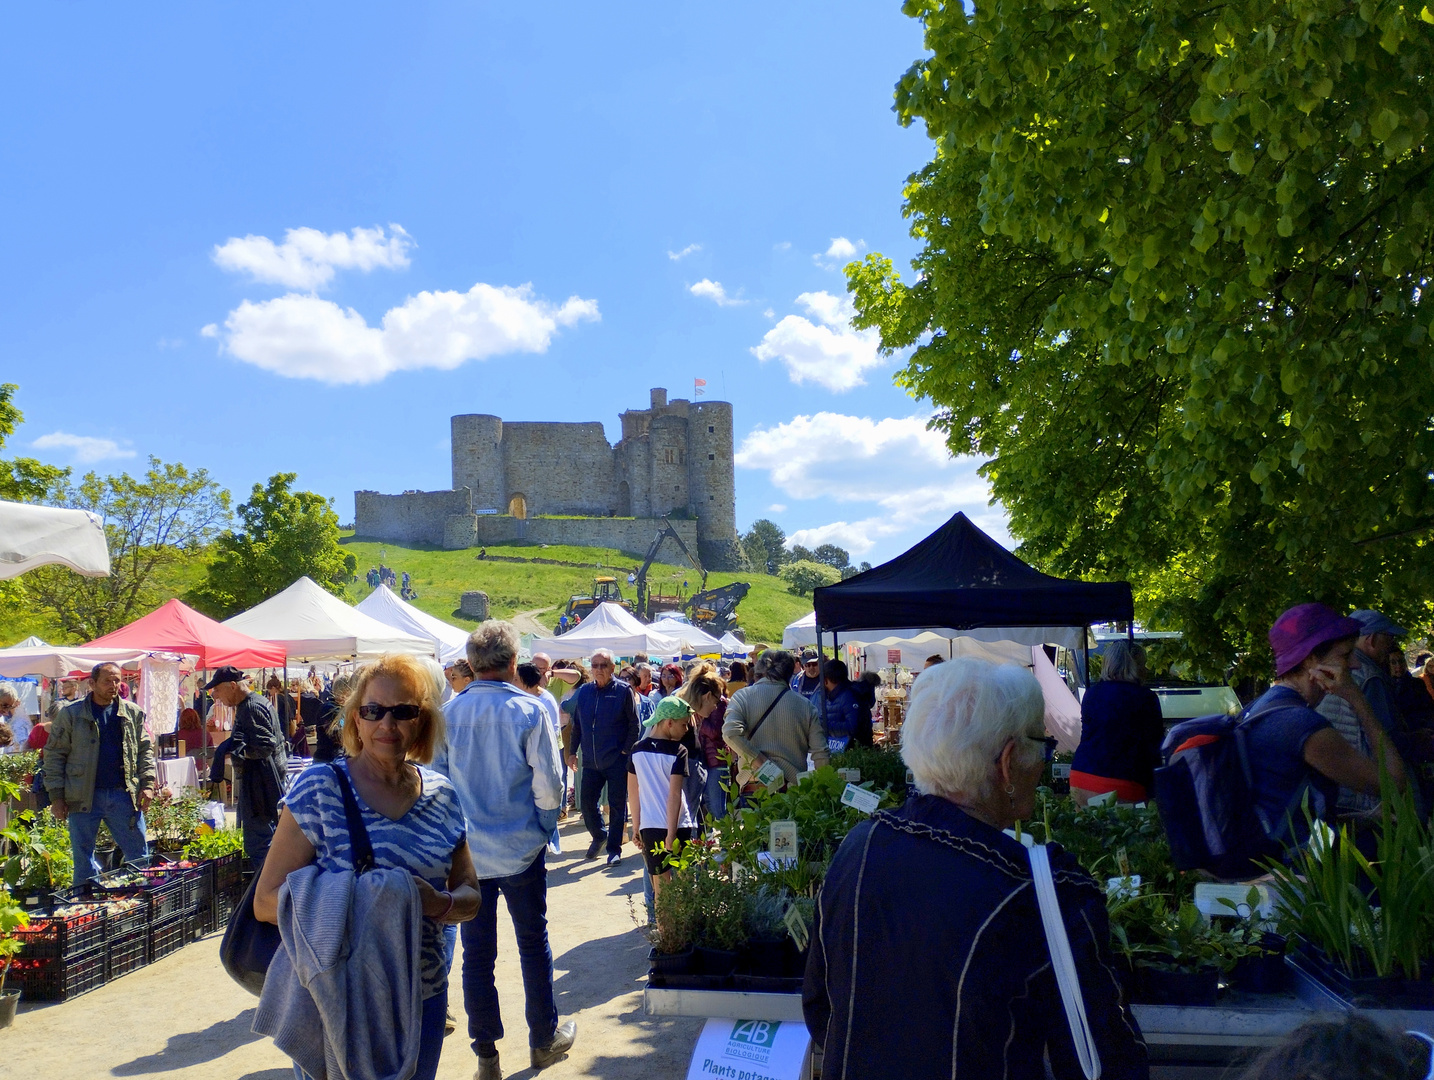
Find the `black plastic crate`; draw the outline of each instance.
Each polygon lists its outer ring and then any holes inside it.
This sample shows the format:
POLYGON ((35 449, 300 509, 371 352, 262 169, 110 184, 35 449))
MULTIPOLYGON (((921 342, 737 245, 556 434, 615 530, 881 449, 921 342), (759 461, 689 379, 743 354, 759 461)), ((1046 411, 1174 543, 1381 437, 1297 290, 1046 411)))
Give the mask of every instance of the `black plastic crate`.
POLYGON ((185 870, 166 871, 157 869, 132 870, 126 868, 109 875, 102 875, 94 885, 95 893, 119 896, 143 896, 149 904, 149 918, 152 923, 161 922, 185 911, 187 881, 185 870), (131 879, 134 875, 144 878, 143 884, 131 879))
POLYGON ((154 923, 150 930, 150 946, 149 955, 150 963, 155 963, 181 948, 189 941, 190 923, 188 916, 180 915, 167 921, 154 923))
POLYGON ((64 916, 44 916, 32 917, 28 926, 15 929, 14 936, 21 944, 20 957, 30 959, 58 958, 69 959, 84 955, 102 947, 106 938, 107 927, 105 911, 101 908, 90 912, 64 916))
POLYGON ((192 907, 202 909, 212 907, 217 881, 216 869, 212 861, 206 859, 189 871, 189 880, 192 891, 192 907))
POLYGON ((191 938, 198 938, 213 932, 216 927, 216 914, 212 898, 208 903, 202 904, 193 912, 186 916, 189 924, 191 938))
POLYGON ((211 860, 216 877, 215 886, 216 893, 238 888, 241 882, 242 860, 242 853, 236 851, 211 860))
POLYGON ((234 910, 237 906, 240 896, 237 891, 217 892, 214 903, 216 929, 224 930, 227 926, 234 910))
POLYGON ((149 905, 142 897, 134 897, 140 902, 135 906, 129 907, 122 911, 115 911, 115 900, 128 899, 121 897, 111 897, 107 910, 107 937, 111 941, 139 930, 147 931, 150 922, 149 905))
POLYGON ((13 961, 7 980, 7 986, 17 985, 25 1001, 65 1001, 103 985, 106 981, 107 956, 104 948, 77 959, 66 960, 56 957, 13 961))
POLYGON ((147 965, 149 957, 149 932, 147 927, 142 927, 112 939, 107 947, 107 979, 111 981, 147 965))

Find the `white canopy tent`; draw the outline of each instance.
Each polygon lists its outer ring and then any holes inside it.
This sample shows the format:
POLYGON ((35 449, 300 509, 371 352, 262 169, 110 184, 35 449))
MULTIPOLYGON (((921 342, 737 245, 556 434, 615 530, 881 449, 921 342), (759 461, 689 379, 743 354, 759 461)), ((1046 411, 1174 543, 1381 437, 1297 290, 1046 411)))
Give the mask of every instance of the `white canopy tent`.
POLYGON ((0 650, 0 679, 32 675, 54 679, 63 678, 78 670, 87 675, 94 666, 102 662, 119 664, 123 668, 137 669, 141 660, 150 654, 146 651, 131 649, 91 648, 80 646, 28 646, 23 644, 0 650))
POLYGON ((685 619, 667 619, 659 618, 650 625, 652 629, 677 639, 682 643, 681 653, 701 656, 719 655, 725 650, 722 641, 690 623, 685 619))
POLYGON ((469 632, 445 622, 419 609, 392 592, 386 585, 380 584, 370 595, 356 605, 356 610, 404 633, 429 638, 432 642, 440 662, 445 664, 465 657, 469 632))
POLYGON ((99 516, 82 510, 0 501, 0 579, 12 578, 36 567, 55 564, 63 565, 85 576, 98 577, 109 576, 110 560, 102 521, 99 516))
POLYGON ((588 657, 597 649, 606 648, 616 656, 631 656, 640 652, 653 656, 674 656, 680 654, 682 642, 679 637, 669 635, 656 627, 643 624, 633 615, 613 602, 605 602, 600 605, 574 629, 563 635, 554 637, 535 637, 529 645, 533 653, 542 652, 554 659, 572 659, 588 657))
MULTIPOLYGON (((1088 630, 1081 627, 982 627, 965 630, 945 628, 914 628, 875 630, 864 632, 842 633, 840 642, 866 644, 885 638, 913 640, 929 634, 943 638, 967 638, 983 642, 1010 641, 1025 645, 1055 644, 1076 652, 1083 647, 1088 630)), ((782 648, 790 649, 817 645, 815 611, 785 627, 782 648)))
POLYGON ((925 633, 909 639, 890 637, 855 647, 863 652, 865 669, 878 669, 890 664, 888 653, 891 649, 901 652, 900 665, 913 670, 921 670, 929 656, 939 655, 946 659, 964 656, 977 656, 999 663, 1020 663, 1029 666, 1031 646, 1011 641, 985 642, 966 637, 947 638, 935 633, 925 633))
POLYGON ((723 656, 742 657, 750 655, 752 648, 746 643, 737 638, 733 632, 729 631, 724 633, 720 640, 723 656))
POLYGON ((284 645, 290 661, 305 663, 326 660, 373 659, 389 652, 434 657, 436 652, 432 638, 406 633, 357 610, 326 591, 307 577, 301 577, 288 588, 253 608, 225 621, 223 625, 260 639, 284 645))

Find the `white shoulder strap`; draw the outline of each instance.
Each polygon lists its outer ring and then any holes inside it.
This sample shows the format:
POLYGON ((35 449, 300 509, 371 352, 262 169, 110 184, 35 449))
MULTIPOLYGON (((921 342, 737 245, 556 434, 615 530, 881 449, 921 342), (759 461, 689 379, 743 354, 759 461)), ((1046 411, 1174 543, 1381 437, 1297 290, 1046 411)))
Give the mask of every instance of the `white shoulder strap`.
POLYGON ((1053 967, 1079 1062, 1087 1080, 1097 1080, 1101 1075, 1100 1059, 1084 1006, 1083 998, 1064 922, 1062 918, 1046 847, 1033 844, 1028 849, 1036 892, 1053 967))

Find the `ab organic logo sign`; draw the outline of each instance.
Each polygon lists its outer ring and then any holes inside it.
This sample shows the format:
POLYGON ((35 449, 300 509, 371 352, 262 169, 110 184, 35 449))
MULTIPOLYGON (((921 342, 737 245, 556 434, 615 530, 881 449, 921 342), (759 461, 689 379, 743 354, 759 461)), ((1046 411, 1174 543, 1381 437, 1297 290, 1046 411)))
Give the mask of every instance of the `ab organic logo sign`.
POLYGON ((733 1022, 729 1032, 715 1044, 707 1043, 707 1055, 703 1058, 699 1075, 706 1077, 718 1077, 727 1080, 776 1080, 767 1070, 776 1047, 778 1032, 782 1026, 781 1022, 769 1021, 739 1020, 733 1022))
POLYGON ((774 1046, 777 1031, 780 1026, 780 1022, 750 1021, 737 1021, 733 1027, 727 1051, 729 1055, 766 1063, 774 1046))

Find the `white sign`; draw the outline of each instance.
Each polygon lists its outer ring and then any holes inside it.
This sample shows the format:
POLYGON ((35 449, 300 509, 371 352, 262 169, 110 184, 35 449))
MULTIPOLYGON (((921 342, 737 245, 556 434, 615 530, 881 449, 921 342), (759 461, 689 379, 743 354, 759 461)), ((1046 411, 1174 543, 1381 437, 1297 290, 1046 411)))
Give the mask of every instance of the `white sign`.
POLYGON ((845 788, 841 799, 842 803, 857 809, 863 813, 870 814, 876 811, 881 801, 881 795, 877 792, 866 790, 848 782, 845 788))
POLYGON ((691 1080, 798 1080, 802 1073, 811 1039, 804 1024, 796 1022, 759 1021, 709 1018, 699 1038, 687 1076, 691 1080))
POLYGON ((768 759, 755 774, 755 779, 760 783, 770 788, 779 784, 785 776, 782 767, 777 762, 768 759))

